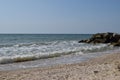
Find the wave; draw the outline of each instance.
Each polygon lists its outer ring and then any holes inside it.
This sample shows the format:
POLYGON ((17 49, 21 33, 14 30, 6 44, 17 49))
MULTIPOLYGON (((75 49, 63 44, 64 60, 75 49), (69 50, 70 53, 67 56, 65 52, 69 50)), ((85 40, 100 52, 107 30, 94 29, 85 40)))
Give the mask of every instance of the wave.
POLYGON ((11 46, 4 47, 0 48, 0 63, 3 64, 17 62, 29 61, 39 59, 43 59, 57 57, 64 55, 75 54, 82 54, 94 52, 100 51, 104 51, 108 49, 113 49, 113 47, 108 46, 104 44, 99 44, 95 45, 82 43, 78 44, 80 43, 77 43, 77 41, 56 41, 52 42, 47 42, 40 44, 42 43, 36 43, 18 44, 11 46))
POLYGON ((76 51, 69 51, 71 52, 67 52, 63 53, 65 52, 59 53, 54 53, 42 55, 38 54, 39 55, 19 55, 11 57, 12 56, 8 57, 1 57, 0 60, 0 64, 4 64, 11 63, 18 62, 31 61, 39 59, 45 59, 49 58, 58 57, 62 55, 66 55, 78 52, 76 51))
POLYGON ((34 45, 40 45, 38 46, 43 45, 48 45, 53 43, 50 42, 40 42, 36 43, 25 43, 13 44, 0 44, 0 48, 9 47, 22 47, 26 46, 26 47, 34 45))

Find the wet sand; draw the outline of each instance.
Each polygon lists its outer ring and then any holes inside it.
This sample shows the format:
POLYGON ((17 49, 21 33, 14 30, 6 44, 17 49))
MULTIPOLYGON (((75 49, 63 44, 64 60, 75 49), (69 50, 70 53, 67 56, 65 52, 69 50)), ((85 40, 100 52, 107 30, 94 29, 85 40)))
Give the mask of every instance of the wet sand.
POLYGON ((100 58, 91 59, 88 61, 84 61, 86 62, 72 64, 58 65, 49 67, 39 68, 22 69, 18 70, 6 71, 0 71, 0 80, 120 80, 120 53, 112 53, 114 54, 109 54, 99 57, 100 58))

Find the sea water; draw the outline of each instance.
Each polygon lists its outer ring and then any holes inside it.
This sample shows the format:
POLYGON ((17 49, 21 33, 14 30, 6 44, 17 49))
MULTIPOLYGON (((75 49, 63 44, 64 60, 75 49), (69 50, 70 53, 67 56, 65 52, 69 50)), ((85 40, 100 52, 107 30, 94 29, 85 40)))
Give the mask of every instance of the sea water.
POLYGON ((8 69, 8 70, 13 68, 26 68, 31 66, 32 67, 37 67, 50 64, 51 65, 59 63, 67 63, 81 61, 87 58, 88 60, 91 56, 96 56, 96 53, 101 53, 112 50, 112 51, 117 49, 111 46, 106 45, 108 44, 94 44, 78 43, 79 40, 91 38, 92 34, 0 34, 0 70, 8 69), (8 68, 7 66, 5 69, 5 65, 9 65, 9 69, 8 68), (87 57, 84 56, 88 55, 87 56, 87 57), (15 67, 16 66, 18 67, 15 67))

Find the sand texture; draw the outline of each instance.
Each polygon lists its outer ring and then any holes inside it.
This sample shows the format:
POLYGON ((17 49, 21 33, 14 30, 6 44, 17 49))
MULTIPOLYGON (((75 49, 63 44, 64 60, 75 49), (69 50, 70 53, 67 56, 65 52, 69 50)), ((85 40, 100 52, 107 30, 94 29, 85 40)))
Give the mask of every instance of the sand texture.
POLYGON ((85 62, 74 64, 58 65, 50 67, 40 68, 24 69, 20 70, 8 71, 0 71, 0 80, 120 80, 120 53, 115 53, 113 54, 105 55, 101 57, 93 59, 90 60, 85 62))

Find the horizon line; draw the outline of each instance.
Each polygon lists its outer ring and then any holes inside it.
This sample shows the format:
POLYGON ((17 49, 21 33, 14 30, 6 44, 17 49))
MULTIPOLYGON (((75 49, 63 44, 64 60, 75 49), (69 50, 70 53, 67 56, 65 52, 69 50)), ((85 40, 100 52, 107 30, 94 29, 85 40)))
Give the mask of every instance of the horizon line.
POLYGON ((0 33, 1 34, 95 34, 93 33, 0 33))
MULTIPOLYGON (((108 33, 106 32, 95 32, 93 33, 0 33, 1 34, 90 34, 103 33, 108 33)), ((113 32, 109 31, 112 33, 119 33, 117 32, 113 32)))

